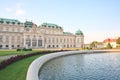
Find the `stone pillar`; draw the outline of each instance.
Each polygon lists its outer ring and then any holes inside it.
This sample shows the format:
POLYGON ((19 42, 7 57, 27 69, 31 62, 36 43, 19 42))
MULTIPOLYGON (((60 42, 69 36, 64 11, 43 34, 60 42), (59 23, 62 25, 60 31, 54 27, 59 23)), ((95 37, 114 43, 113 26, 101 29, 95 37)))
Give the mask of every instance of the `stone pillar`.
POLYGON ((26 47, 26 37, 24 33, 23 38, 23 47, 26 47))
POLYGON ((38 45, 38 37, 36 37, 37 43, 36 47, 39 48, 38 45))
POLYGON ((47 48, 47 43, 48 39, 44 34, 44 37, 42 37, 42 47, 47 48))
POLYGON ((32 43, 32 38, 30 38, 31 46, 30 44, 31 48, 33 48, 32 43))
POLYGON ((11 47, 11 36, 9 36, 8 43, 9 49, 13 49, 11 47))
POLYGON ((3 36, 2 48, 5 49, 5 40, 6 42, 5 36, 3 36))

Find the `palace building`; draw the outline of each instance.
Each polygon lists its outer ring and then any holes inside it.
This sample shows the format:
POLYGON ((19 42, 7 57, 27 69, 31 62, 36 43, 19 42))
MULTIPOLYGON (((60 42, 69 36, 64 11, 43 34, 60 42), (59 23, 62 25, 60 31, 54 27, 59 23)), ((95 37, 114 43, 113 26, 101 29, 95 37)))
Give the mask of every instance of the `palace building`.
POLYGON ((47 23, 43 23, 39 26, 38 26, 34 23, 30 21, 23 22, 25 23, 18 21, 20 20, 12 19, 0 18, 0 49, 8 49, 25 48, 23 47, 30 48, 38 49, 41 48, 71 48, 73 47, 82 48, 84 44, 84 35, 81 30, 76 31, 76 33, 75 34, 68 32, 64 32, 62 27, 55 24, 47 23))

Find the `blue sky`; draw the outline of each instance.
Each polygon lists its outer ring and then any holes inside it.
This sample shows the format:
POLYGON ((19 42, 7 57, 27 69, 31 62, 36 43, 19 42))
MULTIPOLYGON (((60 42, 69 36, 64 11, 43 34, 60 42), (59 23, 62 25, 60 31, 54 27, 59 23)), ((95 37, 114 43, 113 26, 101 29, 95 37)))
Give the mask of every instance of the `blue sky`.
POLYGON ((102 41, 107 38, 116 38, 120 36, 120 0, 2 0, 0 3, 0 17, 3 18, 10 18, 17 19, 23 22, 27 20, 31 20, 38 25, 39 25, 44 22, 53 23, 57 24, 63 27, 64 29, 64 31, 75 33, 75 31, 79 29, 82 30, 85 36, 85 43, 89 43, 93 41, 102 41))

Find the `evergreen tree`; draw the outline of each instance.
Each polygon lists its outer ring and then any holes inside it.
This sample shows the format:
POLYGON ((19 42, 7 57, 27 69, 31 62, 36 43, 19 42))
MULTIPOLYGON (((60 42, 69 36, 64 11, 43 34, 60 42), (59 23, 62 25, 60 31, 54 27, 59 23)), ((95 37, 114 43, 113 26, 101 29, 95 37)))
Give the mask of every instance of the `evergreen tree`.
POLYGON ((110 43, 108 43, 107 46, 108 49, 112 49, 112 47, 110 43))

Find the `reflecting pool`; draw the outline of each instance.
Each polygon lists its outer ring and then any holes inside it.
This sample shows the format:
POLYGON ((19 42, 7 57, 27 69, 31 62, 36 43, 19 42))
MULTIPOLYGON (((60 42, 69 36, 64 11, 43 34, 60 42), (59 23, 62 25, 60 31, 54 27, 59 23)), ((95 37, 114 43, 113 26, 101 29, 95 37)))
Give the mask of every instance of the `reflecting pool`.
POLYGON ((39 73, 39 80, 120 80, 120 53, 98 53, 94 54, 80 54, 65 56, 56 58, 47 62, 40 70, 39 73))

